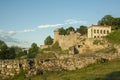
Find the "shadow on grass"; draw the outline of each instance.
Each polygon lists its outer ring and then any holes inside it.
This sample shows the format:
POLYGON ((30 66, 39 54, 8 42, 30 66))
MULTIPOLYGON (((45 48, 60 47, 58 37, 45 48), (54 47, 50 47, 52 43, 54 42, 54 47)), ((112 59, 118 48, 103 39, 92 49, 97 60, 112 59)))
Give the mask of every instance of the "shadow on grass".
POLYGON ((97 78, 94 80, 120 80, 120 71, 115 71, 117 72, 113 72, 109 74, 108 74, 103 78, 97 78))

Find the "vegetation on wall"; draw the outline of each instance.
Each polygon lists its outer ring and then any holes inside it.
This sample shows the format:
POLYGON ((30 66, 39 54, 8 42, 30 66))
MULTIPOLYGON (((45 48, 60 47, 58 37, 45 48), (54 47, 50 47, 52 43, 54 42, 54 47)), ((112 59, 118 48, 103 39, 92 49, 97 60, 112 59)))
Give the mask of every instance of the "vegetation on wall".
POLYGON ((50 47, 42 49, 42 51, 60 51, 61 49, 61 47, 60 47, 58 42, 56 42, 50 47))
POLYGON ((71 31, 75 31, 76 30, 72 27, 68 27, 67 29, 64 29, 63 27, 59 29, 59 35, 69 35, 71 31))
POLYGON ((87 26, 82 25, 78 28, 77 28, 76 32, 78 32, 82 35, 88 34, 87 33, 87 26))
POLYGON ((83 26, 81 26, 75 30, 73 27, 69 27, 65 29, 63 27, 59 29, 59 35, 69 35, 71 31, 77 32, 81 34, 81 35, 85 35, 87 32, 87 26, 81 25, 83 26))
POLYGON ((104 45, 105 41, 104 43, 104 40, 94 40, 93 43, 95 45, 104 45))

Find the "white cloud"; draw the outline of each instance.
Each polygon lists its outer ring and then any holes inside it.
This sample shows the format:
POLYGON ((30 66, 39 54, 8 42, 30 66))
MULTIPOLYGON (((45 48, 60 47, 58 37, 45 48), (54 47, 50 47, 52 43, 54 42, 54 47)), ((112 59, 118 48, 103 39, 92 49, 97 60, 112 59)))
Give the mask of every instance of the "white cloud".
POLYGON ((16 34, 18 32, 14 31, 9 31, 7 34, 10 36, 12 36, 16 34))
POLYGON ((67 19, 69 20, 65 20, 63 24, 47 24, 38 26, 37 28, 46 28, 55 27, 59 27, 68 25, 81 24, 81 25, 86 24, 86 21, 77 20, 73 19, 67 19))
POLYGON ((22 31, 19 31, 23 33, 29 32, 32 32, 36 30, 34 29, 26 29, 22 31))
POLYGON ((71 24, 69 25, 78 24, 86 24, 86 21, 77 20, 71 19, 67 19, 69 20, 64 21, 64 24, 71 24))
POLYGON ((31 44, 31 42, 24 40, 18 39, 13 37, 14 34, 17 34, 17 32, 13 31, 5 32, 7 31, 0 31, 0 40, 1 40, 7 43, 8 45, 11 44, 10 47, 12 45, 16 45, 21 46, 25 47, 31 44), (26 46, 24 46, 24 45, 25 45, 26 46))
POLYGON ((37 27, 39 28, 43 28, 56 27, 63 26, 63 24, 47 24, 45 25, 41 25, 37 27))
POLYGON ((36 30, 34 29, 24 29, 26 30, 16 31, 9 31, 5 33, 6 35, 11 36, 12 36, 18 33, 23 33, 32 32, 36 30))

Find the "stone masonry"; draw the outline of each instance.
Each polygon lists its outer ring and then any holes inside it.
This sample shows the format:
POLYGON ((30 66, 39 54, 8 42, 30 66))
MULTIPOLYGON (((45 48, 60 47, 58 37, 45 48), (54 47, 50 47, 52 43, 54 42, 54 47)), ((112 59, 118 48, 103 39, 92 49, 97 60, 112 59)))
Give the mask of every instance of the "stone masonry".
POLYGON ((115 54, 111 53, 110 54, 106 53, 108 54, 101 54, 92 56, 88 56, 84 57, 76 55, 72 55, 72 56, 71 58, 68 54, 68 57, 64 57, 62 54, 63 58, 49 59, 44 59, 46 60, 40 59, 33 59, 17 60, 0 60, 0 80, 2 80, 6 78, 8 78, 15 75, 15 74, 19 74, 21 69, 28 71, 26 73, 26 77, 28 77, 32 75, 32 76, 37 74, 37 72, 41 72, 43 73, 49 71, 54 71, 69 70, 73 70, 80 69, 87 66, 87 65, 95 63, 96 61, 101 59, 105 59, 109 60, 114 59, 118 57, 120 57, 120 54, 118 53, 113 53, 115 54))

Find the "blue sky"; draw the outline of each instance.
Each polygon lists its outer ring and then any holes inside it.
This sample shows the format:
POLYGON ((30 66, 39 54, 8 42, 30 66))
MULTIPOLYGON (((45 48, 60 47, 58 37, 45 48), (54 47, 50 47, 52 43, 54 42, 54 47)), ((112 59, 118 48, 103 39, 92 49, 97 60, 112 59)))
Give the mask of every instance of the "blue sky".
POLYGON ((44 39, 49 35, 51 35, 53 38, 53 31, 57 28, 62 27, 66 28, 70 26, 74 26, 72 27, 77 28, 81 25, 84 25, 89 26, 92 24, 97 24, 98 20, 99 20, 105 15, 109 14, 115 17, 120 17, 120 0, 0 0, 0 40, 4 40, 8 45, 17 45, 23 47, 30 47, 31 43, 35 42, 36 43, 39 45, 44 44, 44 39))

